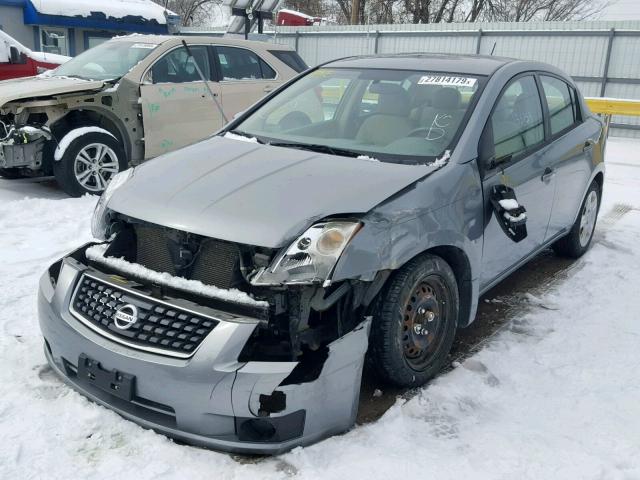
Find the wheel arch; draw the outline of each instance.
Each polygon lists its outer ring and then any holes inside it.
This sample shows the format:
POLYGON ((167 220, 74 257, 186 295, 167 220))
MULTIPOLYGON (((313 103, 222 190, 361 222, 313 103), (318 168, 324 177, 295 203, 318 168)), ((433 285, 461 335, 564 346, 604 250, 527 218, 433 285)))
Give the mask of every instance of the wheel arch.
POLYGON ((89 109, 84 107, 81 109, 75 109, 71 110, 65 115, 59 119, 50 127, 54 136, 57 141, 61 140, 68 132, 76 128, 88 126, 96 126, 104 129, 111 133, 122 144, 127 163, 131 157, 131 142, 122 121, 110 112, 97 109, 89 109))

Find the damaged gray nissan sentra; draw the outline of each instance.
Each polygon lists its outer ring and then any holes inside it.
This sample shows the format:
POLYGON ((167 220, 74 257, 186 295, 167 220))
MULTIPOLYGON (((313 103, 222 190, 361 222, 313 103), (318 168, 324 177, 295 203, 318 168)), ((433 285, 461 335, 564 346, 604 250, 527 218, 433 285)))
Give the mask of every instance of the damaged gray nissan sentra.
POLYGON ((83 246, 51 266, 40 281, 39 312, 47 359, 56 372, 77 391, 141 425, 189 443, 236 452, 277 453, 351 428, 357 411, 362 368, 366 352, 383 380, 405 387, 421 386, 443 367, 457 330, 473 321, 479 296, 548 245, 564 256, 579 257, 590 247, 603 187, 606 126, 588 110, 572 80, 556 68, 544 64, 489 57, 418 55, 346 58, 310 70, 256 104, 213 137, 116 175, 99 201, 93 217, 93 235, 102 242, 83 246))

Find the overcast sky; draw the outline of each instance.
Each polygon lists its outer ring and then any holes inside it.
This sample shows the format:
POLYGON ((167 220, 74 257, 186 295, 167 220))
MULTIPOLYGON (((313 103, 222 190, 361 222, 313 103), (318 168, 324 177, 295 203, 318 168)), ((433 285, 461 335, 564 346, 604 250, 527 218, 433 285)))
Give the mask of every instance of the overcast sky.
POLYGON ((640 0, 612 0, 610 6, 605 9, 600 19, 607 20, 640 20, 640 0))

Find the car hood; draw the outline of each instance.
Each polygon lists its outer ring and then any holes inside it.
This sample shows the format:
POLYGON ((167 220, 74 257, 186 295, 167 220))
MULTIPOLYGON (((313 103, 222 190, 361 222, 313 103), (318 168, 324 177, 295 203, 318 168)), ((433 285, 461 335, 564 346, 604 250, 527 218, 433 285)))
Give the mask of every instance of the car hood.
POLYGON ((315 153, 304 150, 275 147, 242 141, 215 137, 152 160, 137 168, 131 178, 113 194, 107 206, 114 211, 153 223, 210 237, 241 243, 274 248, 285 245, 315 221, 330 215, 343 215, 365 213, 398 191, 437 169, 426 165, 402 165, 315 153))
POLYGON ((8 102, 24 98, 42 97, 60 94, 99 90, 104 86, 104 82, 63 77, 53 77, 40 76, 36 77, 13 79, 0 82, 0 107, 8 102))

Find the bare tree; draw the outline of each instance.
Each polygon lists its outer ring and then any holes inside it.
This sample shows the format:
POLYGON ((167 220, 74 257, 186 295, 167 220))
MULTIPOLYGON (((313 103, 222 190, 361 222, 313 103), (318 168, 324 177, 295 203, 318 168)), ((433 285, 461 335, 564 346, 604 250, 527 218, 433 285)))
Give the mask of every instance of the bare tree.
POLYGON ((180 15, 182 20, 182 24, 186 26, 197 26, 206 25, 210 20, 213 13, 213 9, 222 3, 222 0, 152 0, 156 3, 180 15))

